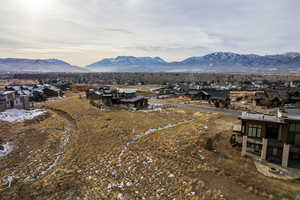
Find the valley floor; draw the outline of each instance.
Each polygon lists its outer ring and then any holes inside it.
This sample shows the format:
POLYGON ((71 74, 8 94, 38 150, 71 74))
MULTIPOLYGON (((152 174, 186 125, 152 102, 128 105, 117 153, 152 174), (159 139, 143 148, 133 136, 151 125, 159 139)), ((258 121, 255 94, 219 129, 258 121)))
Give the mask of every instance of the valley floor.
POLYGON ((100 110, 90 105, 88 100, 73 94, 63 99, 38 105, 49 112, 46 116, 22 123, 15 124, 0 122, 1 137, 14 145, 14 149, 9 155, 0 158, 0 179, 2 186, 0 186, 0 199, 80 199, 200 199, 209 200, 213 199, 246 200, 269 199, 295 199, 300 192, 300 185, 294 182, 278 180, 265 177, 258 173, 251 159, 241 157, 239 149, 232 148, 229 143, 233 123, 237 122, 237 115, 207 111, 201 111, 193 108, 173 107, 158 111, 147 112, 122 110, 115 108, 100 110), (208 138, 213 138, 215 150, 209 151, 204 148, 208 138))

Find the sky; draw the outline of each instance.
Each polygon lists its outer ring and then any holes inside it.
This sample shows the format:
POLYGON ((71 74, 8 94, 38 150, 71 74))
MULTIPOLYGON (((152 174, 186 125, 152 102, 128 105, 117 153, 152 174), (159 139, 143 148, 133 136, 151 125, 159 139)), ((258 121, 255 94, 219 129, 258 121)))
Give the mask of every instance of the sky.
POLYGON ((87 65, 105 58, 120 56, 159 56, 168 61, 179 61, 192 56, 202 56, 209 53, 221 51, 240 53, 272 54, 300 51, 300 0, 295 0, 1 0, 0 13, 0 58, 55 58, 64 60, 74 65, 82 66, 87 65))

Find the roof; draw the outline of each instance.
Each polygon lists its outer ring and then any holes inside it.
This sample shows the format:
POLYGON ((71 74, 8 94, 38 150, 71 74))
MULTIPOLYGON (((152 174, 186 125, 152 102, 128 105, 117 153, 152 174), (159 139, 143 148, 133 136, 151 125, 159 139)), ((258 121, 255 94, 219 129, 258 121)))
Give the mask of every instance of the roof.
POLYGON ((227 90, 202 90, 202 92, 206 92, 208 94, 206 95, 210 95, 212 98, 216 98, 225 99, 229 98, 229 91, 227 90))
POLYGON ((21 95, 30 95, 31 93, 31 91, 27 90, 21 90, 16 92, 18 93, 16 94, 21 95))
POLYGON ((58 92, 61 90, 54 86, 48 86, 44 89, 47 89, 58 92))
POLYGON ((206 91, 202 90, 201 91, 203 94, 208 96, 209 95, 206 91))
POLYGON ((43 89, 41 88, 36 88, 32 91, 35 92, 43 93, 43 89))
POLYGON ((135 93, 138 91, 136 89, 128 88, 122 88, 118 89, 119 94, 120 93, 124 93, 129 94, 135 93))
POLYGON ((243 112, 241 116, 240 115, 240 119, 245 120, 263 121, 270 122, 279 123, 283 123, 282 121, 275 116, 271 115, 266 115, 262 113, 257 113, 243 112))
POLYGON ((102 93, 107 94, 111 94, 112 92, 112 90, 106 89, 102 91, 104 92, 102 93))
POLYGON ((94 94, 99 95, 99 96, 103 94, 101 91, 95 91, 94 94))
POLYGON ((190 94, 203 94, 207 96, 209 95, 206 91, 202 90, 194 89, 189 89, 187 93, 190 94))
POLYGON ((144 99, 148 99, 146 97, 142 96, 139 96, 135 97, 127 99, 122 99, 119 101, 126 103, 133 103, 140 100, 144 99))
POLYGON ((4 91, 3 90, 2 95, 6 95, 15 93, 15 91, 4 91))
POLYGON ((7 88, 11 89, 16 91, 21 90, 21 86, 17 85, 10 85, 12 86, 7 86, 7 88))
POLYGON ((268 99, 273 99, 277 98, 281 100, 285 100, 289 98, 288 93, 286 90, 268 90, 266 91, 265 92, 265 93, 268 99))
POLYGON ((245 120, 249 120, 262 121, 278 123, 284 123, 289 120, 291 120, 300 121, 300 109, 285 109, 282 111, 277 112, 279 113, 278 116, 272 115, 266 115, 262 113, 257 113, 243 112, 241 116, 240 115, 240 119, 245 120), (280 115, 283 117, 278 117, 280 115))

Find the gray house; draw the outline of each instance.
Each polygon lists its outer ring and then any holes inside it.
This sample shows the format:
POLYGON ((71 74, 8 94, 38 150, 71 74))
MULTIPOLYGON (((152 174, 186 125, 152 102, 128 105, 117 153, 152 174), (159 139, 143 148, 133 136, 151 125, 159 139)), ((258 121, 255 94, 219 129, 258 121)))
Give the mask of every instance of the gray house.
POLYGON ((29 100, 29 96, 27 95, 18 95, 16 91, 0 91, 0 111, 3 111, 7 109, 17 108, 18 109, 29 109, 30 105, 29 100))
POLYGON ((242 155, 254 156, 262 160, 281 165, 283 167, 300 167, 300 110, 296 109, 287 109, 285 110, 278 110, 277 116, 254 113, 250 113, 244 112, 239 118, 241 121, 241 130, 240 135, 242 138, 242 155))

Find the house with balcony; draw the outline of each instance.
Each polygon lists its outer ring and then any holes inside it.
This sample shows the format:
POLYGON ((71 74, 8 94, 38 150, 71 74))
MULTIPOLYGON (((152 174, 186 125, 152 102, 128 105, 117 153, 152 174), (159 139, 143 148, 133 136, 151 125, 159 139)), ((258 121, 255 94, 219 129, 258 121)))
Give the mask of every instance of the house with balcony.
POLYGON ((287 109, 285 110, 278 110, 277 115, 268 115, 257 113, 252 113, 244 112, 239 118, 241 121, 241 130, 240 135, 242 138, 242 156, 250 156, 273 163, 278 164, 285 168, 290 167, 300 167, 300 109, 287 109))

